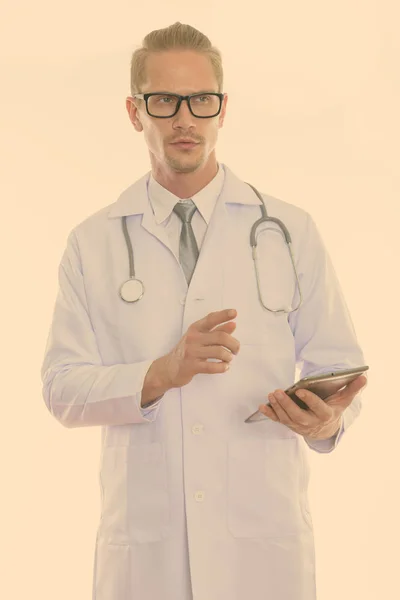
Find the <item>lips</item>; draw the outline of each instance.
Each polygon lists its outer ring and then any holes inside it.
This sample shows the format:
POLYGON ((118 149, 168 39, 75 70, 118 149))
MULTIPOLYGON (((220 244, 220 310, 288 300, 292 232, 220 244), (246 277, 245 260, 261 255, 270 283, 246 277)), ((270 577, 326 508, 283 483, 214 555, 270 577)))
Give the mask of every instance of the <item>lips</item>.
POLYGON ((198 144, 199 143, 191 142, 176 142, 171 145, 175 145, 177 148, 182 149, 191 149, 195 148, 198 144))

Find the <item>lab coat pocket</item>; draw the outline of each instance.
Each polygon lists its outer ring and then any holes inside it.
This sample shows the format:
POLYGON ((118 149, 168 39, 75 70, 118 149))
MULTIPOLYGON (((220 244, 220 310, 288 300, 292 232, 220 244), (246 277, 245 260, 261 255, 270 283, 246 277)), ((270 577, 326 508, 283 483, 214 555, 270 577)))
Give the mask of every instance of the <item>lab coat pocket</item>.
POLYGON ((146 543, 158 541, 165 538, 168 533, 170 522, 170 508, 166 461, 164 447, 160 442, 120 446, 106 446, 104 450, 101 474, 102 492, 102 512, 101 525, 102 537, 114 544, 146 543))
POLYGON ((304 504, 305 493, 304 489, 303 464, 297 438, 292 437, 263 440, 247 440, 231 442, 228 451, 228 528, 235 538, 265 538, 297 535, 310 526, 304 518, 304 504))

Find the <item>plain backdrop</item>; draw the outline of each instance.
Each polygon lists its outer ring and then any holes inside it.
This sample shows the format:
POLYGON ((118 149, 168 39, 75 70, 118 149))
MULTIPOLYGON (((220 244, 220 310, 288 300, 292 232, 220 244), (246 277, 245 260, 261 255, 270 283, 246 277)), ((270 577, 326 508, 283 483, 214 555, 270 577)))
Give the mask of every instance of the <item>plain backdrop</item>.
POLYGON ((200 3, 72 0, 68 4, 39 0, 2 0, 0 10, 0 158, 2 316, 1 519, 2 574, 0 580, 0 596, 9 600, 36 597, 46 600, 89 599, 91 594, 94 543, 99 516, 100 491, 98 481, 100 429, 66 430, 49 414, 42 399, 40 369, 57 290, 57 271, 68 233, 80 221, 117 198, 120 192, 151 168, 143 135, 132 128, 124 104, 129 92, 130 55, 148 32, 181 21, 202 30, 222 52, 225 75, 224 91, 229 95, 227 115, 217 146, 217 158, 258 189, 304 208, 313 215, 332 257, 370 370, 368 387, 363 391, 363 412, 334 453, 322 456, 310 451, 311 471, 310 496, 316 535, 318 600, 399 598, 398 549, 400 531, 398 362, 399 226, 400 45, 398 31, 400 13, 397 0, 273 1, 227 3, 209 0, 200 3))

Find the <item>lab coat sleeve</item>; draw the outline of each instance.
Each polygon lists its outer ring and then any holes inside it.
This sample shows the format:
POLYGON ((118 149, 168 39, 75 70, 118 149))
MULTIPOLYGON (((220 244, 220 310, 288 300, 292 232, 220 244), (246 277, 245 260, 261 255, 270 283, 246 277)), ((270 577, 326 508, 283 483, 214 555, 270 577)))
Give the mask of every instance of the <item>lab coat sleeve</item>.
POLYGON ((155 420, 162 398, 148 408, 141 408, 141 397, 144 380, 153 358, 132 364, 122 364, 104 365, 99 352, 88 309, 77 239, 73 230, 69 236, 65 250, 59 266, 58 276, 59 286, 41 370, 43 398, 50 412, 60 423, 69 428, 92 426, 122 425, 136 423, 148 423, 155 420))
MULTIPOLYGON (((299 310, 290 314, 289 321, 295 339, 296 362, 302 377, 321 374, 330 371, 357 367, 365 365, 365 360, 357 339, 353 324, 332 262, 314 222, 307 212, 306 224, 300 245, 299 258, 297 265, 303 293, 303 303, 299 310)), ((340 428, 336 435, 326 440, 312 440, 304 438, 310 448, 320 453, 328 453, 335 449, 346 431, 361 411, 361 397, 359 393, 343 413, 340 428)))
POLYGON ((147 415, 151 414, 151 412, 158 408, 159 405, 163 396, 163 395, 155 399, 155 400, 150 406, 142 408, 141 406, 141 409, 143 416, 147 416, 147 415))

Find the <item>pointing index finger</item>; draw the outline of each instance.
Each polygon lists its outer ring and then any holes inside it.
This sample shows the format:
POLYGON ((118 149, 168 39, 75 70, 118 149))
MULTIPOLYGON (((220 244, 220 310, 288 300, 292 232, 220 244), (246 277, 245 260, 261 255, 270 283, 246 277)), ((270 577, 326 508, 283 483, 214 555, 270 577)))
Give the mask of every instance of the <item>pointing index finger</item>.
POLYGON ((216 327, 216 326, 231 320, 236 317, 237 313, 236 309, 224 309, 226 310, 212 312, 207 315, 202 319, 196 322, 196 326, 198 330, 205 333, 210 331, 216 327))

